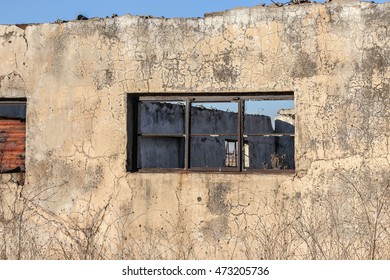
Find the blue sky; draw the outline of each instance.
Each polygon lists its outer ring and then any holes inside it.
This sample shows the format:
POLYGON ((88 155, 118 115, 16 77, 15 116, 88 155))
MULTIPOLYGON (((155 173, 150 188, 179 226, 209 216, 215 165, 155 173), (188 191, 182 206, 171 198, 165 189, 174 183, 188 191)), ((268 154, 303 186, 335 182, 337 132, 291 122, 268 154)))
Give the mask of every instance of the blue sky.
MULTIPOLYGON (((0 19, 0 24, 27 23, 32 23, 53 22, 58 19, 67 20, 71 20, 75 18, 80 14, 90 17, 101 17, 110 16, 113 14, 123 15, 129 13, 135 15, 146 15, 170 17, 201 17, 204 13, 229 9, 240 6, 254 6, 260 3, 271 3, 271 0, 170 0, 71 0, 63 1, 47 0, 1 0, 0 19)), ((287 1, 276 0, 282 2, 289 2, 287 1)), ((378 3, 386 1, 379 0, 378 3)))
POLYGON ((15 1, 5 0, 0 0, 3 2, 0 11, 0 24, 21 23, 30 23, 53 22, 57 19, 70 20, 75 18, 80 14, 90 17, 101 17, 110 16, 113 14, 123 15, 129 13, 135 15, 146 15, 170 17, 201 17, 204 13, 228 9, 239 6, 254 6, 262 1, 256 0, 159 0, 69 0, 65 1, 45 0, 19 0, 15 1))

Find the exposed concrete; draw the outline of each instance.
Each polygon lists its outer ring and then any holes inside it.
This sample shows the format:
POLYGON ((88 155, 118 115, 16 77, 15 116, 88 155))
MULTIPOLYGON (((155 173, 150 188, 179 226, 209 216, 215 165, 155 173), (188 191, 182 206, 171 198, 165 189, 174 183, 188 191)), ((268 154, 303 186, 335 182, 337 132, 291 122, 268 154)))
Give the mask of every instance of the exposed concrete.
POLYGON ((326 3, 268 7, 242 8, 211 15, 200 19, 169 19, 128 16, 53 24, 0 26, 0 97, 27 98, 26 180, 21 186, 13 173, 0 175, 0 258, 49 259, 147 258, 152 259, 229 259, 234 258, 265 259, 352 259, 389 258, 390 192, 389 174, 390 166, 390 49, 389 45, 390 3, 326 3), (126 173, 126 104, 127 94, 182 93, 284 92, 293 90, 295 101, 295 174, 146 173, 126 173))

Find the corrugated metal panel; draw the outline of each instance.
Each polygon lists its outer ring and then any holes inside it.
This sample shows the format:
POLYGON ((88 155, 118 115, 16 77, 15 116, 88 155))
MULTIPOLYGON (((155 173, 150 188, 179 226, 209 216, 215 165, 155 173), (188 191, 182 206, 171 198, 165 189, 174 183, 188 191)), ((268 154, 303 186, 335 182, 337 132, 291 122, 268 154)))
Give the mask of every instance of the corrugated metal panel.
POLYGON ((25 146, 26 126, 25 121, 20 119, 0 118, 0 172, 7 172, 15 170, 25 171, 25 146))

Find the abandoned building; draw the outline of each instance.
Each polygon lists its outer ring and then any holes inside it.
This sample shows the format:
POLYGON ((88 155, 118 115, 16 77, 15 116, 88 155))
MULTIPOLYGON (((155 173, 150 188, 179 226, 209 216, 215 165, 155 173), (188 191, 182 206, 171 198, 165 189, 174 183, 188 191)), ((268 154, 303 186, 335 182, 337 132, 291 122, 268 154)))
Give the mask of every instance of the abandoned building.
POLYGON ((390 259, 390 4, 335 0, 328 3, 305 3, 293 5, 245 7, 206 15, 202 18, 158 18, 127 15, 112 18, 50 23, 0 26, 0 240, 0 259, 390 259))

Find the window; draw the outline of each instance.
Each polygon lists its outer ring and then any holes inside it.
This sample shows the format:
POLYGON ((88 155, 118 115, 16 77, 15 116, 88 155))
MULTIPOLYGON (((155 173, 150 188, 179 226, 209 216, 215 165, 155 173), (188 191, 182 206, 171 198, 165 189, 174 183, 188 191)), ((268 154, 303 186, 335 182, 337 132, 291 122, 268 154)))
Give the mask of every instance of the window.
POLYGON ((291 170, 295 169, 294 156, 294 115, 293 93, 255 94, 236 96, 128 96, 128 148, 127 171, 143 170, 164 170, 240 171, 263 170, 291 170))
POLYGON ((0 173, 24 171, 25 169, 25 145, 26 125, 25 121, 26 117, 26 101, 17 99, 0 99, 0 173))
POLYGON ((225 166, 228 167, 237 167, 238 165, 238 141, 236 140, 225 139, 225 150, 226 154, 225 159, 225 166))

